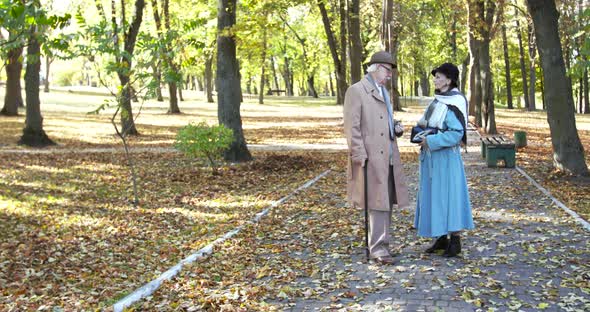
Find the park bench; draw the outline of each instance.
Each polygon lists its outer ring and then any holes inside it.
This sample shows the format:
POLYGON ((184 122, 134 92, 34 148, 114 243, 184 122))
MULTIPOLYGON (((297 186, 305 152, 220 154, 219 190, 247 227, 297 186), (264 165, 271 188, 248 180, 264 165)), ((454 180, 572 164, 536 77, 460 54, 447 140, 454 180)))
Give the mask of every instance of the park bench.
POLYGON ((285 90, 268 90, 268 95, 274 95, 272 94, 281 95, 281 93, 285 93, 287 91, 285 90))
POLYGON ((490 136, 486 137, 481 137, 481 149, 482 157, 486 159, 487 167, 497 167, 498 160, 503 160, 506 168, 515 168, 515 145, 514 141, 508 139, 502 136, 490 136))

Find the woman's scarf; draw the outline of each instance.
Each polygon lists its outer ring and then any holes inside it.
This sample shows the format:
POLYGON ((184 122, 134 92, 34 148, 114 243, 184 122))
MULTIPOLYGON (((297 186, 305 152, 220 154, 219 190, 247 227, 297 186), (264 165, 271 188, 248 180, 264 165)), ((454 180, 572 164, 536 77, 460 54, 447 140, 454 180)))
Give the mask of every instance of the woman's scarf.
POLYGON ((446 105, 448 105, 456 107, 462 115, 464 124, 466 125, 468 121, 468 116, 467 111, 468 107, 468 103, 465 97, 457 88, 453 88, 453 89, 442 94, 435 94, 435 100, 446 105))
POLYGON ((460 93, 457 88, 453 88, 453 89, 441 94, 435 94, 435 98, 429 105, 426 111, 418 123, 418 125, 424 128, 429 127, 443 130, 443 124, 449 109, 453 111, 463 126, 464 134, 463 142, 466 143, 466 132, 468 103, 464 95, 460 93))

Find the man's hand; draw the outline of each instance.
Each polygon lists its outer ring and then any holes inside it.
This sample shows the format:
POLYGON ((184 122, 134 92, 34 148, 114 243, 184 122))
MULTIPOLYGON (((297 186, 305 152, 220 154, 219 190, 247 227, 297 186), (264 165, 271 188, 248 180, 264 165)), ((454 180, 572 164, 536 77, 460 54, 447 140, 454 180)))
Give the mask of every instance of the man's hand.
POLYGON ((351 159, 353 163, 353 164, 358 165, 362 165, 360 166, 364 167, 367 160, 367 156, 361 155, 363 156, 352 156, 351 159))
POLYGON ((401 121, 395 120, 394 123, 394 130, 396 137, 401 137, 403 135, 404 129, 402 124, 401 121))

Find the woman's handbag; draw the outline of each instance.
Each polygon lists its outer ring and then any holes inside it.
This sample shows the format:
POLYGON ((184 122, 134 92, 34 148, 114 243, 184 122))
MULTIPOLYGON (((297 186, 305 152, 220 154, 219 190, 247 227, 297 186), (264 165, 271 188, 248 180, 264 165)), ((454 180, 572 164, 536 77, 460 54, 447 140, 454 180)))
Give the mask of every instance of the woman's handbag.
POLYGON ((427 135, 435 134, 439 131, 438 130, 437 128, 432 128, 428 127, 424 128, 419 126, 413 126, 412 129, 410 139, 412 143, 421 143, 427 135))

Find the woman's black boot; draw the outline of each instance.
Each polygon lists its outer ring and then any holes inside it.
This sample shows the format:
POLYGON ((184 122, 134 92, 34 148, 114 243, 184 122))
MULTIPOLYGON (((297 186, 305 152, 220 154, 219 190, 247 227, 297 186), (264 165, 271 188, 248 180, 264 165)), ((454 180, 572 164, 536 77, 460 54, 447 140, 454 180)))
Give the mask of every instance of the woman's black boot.
POLYGON ((448 257, 454 257, 458 255, 461 251, 460 235, 451 235, 450 242, 448 245, 448 247, 443 255, 443 256, 448 257))
POLYGON ((425 253, 433 253, 438 250, 446 250, 448 247, 449 242, 446 234, 438 238, 430 248, 426 249, 425 253))

